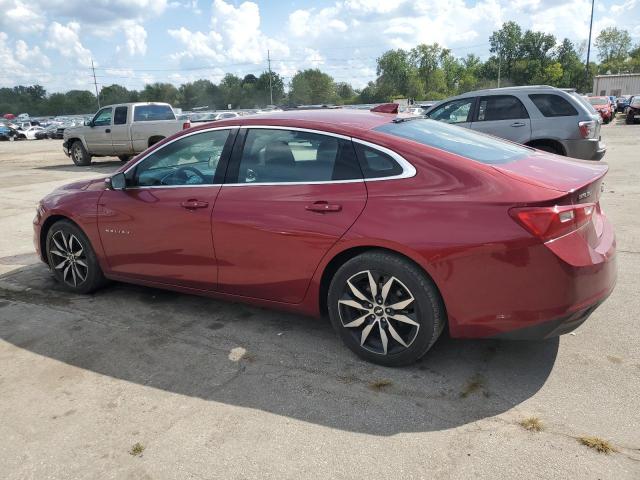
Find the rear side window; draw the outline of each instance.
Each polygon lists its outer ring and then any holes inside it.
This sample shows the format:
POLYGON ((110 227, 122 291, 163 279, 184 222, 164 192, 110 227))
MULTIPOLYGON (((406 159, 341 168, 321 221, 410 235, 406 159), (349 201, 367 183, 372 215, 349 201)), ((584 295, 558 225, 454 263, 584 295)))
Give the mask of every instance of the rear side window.
POLYGON ((168 120, 175 120, 175 116, 172 108, 168 105, 141 105, 135 107, 134 118, 135 122, 168 120))
POLYGON ((552 117, 573 116, 578 115, 577 110, 564 98, 556 94, 530 94, 529 97, 541 113, 546 117, 552 117))
POLYGON ((124 106, 120 106, 122 107, 117 107, 115 108, 114 117, 114 125, 119 125, 126 124, 127 120, 127 115, 128 107, 124 106))
POLYGON ((401 166, 392 158, 388 155, 375 149, 356 143, 355 144, 356 150, 363 174, 365 179, 388 177, 402 174, 403 170, 401 166))
POLYGON ((489 136, 480 134, 470 130, 427 119, 418 119, 401 122, 385 124, 374 129, 380 132, 414 141, 428 146, 433 147, 487 164, 504 164, 527 156, 531 152, 527 148, 489 136))
POLYGON ((508 95, 497 95, 495 96, 483 97, 479 100, 477 121, 492 121, 518 119, 525 119, 529 117, 528 113, 524 106, 519 99, 514 96, 508 95))

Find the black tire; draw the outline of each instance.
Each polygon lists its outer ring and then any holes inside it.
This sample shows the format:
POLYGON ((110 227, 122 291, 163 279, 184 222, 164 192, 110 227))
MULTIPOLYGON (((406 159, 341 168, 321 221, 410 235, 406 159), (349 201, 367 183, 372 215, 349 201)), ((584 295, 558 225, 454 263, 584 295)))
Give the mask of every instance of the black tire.
POLYGON ((91 164, 91 156, 84 147, 81 141, 75 140, 71 146, 70 151, 70 155, 75 165, 80 166, 87 166, 91 164))
POLYGON ((132 157, 131 155, 119 155, 118 157, 120 161, 122 161, 124 163, 128 162, 132 157))
POLYGON ((555 147, 551 145, 545 144, 541 144, 539 145, 534 145, 534 149, 535 148, 539 150, 558 155, 562 155, 562 153, 555 147))
POLYGON ((391 367, 406 365, 415 362, 427 352, 439 337, 446 322, 445 308, 439 292, 430 278, 417 266, 403 257, 383 251, 370 251, 357 256, 343 264, 332 278, 328 294, 328 310, 332 325, 349 349, 365 360, 378 364, 391 367), (349 284, 368 299, 372 296, 368 271, 371 273, 379 297, 386 292, 386 299, 378 298, 376 302, 367 304, 364 299, 355 295, 349 284), (359 302, 361 307, 355 307, 341 302, 359 302), (398 310, 388 309, 392 305, 397 305, 398 310), (382 288, 390 281, 390 288, 382 288), (358 323, 365 316, 363 323, 358 323), (403 343, 397 341, 398 336, 403 343))
POLYGON ((47 233, 46 242, 46 252, 48 263, 57 281, 70 292, 86 294, 90 293, 103 286, 106 281, 90 242, 84 233, 74 224, 67 220, 60 220, 52 225, 47 233))

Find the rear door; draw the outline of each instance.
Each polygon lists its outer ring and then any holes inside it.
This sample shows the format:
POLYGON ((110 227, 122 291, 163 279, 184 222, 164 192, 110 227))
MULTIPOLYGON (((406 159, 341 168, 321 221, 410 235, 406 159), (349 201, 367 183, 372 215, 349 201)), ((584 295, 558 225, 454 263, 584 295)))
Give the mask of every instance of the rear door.
POLYGON ((128 122, 128 114, 129 107, 125 105, 123 106, 118 106, 114 108, 113 123, 111 130, 111 137, 114 153, 118 155, 124 155, 133 153, 130 130, 128 122))
POLYGON ((89 153, 97 155, 113 155, 113 148, 111 136, 113 109, 112 107, 105 107, 97 112, 92 121, 91 126, 87 127, 83 129, 85 139, 89 153))
POLYGON ((531 122, 527 110, 519 99, 512 95, 494 95, 488 96, 480 97, 478 103, 471 127, 474 130, 507 139, 517 143, 523 144, 527 142, 531 139, 531 122))
POLYGON ((213 213, 212 229, 219 268, 219 289, 227 293, 288 303, 298 303, 303 300, 311 279, 322 258, 356 220, 365 206, 367 194, 353 146, 349 138, 281 127, 241 128, 242 135, 236 143, 225 183, 220 191, 213 213))

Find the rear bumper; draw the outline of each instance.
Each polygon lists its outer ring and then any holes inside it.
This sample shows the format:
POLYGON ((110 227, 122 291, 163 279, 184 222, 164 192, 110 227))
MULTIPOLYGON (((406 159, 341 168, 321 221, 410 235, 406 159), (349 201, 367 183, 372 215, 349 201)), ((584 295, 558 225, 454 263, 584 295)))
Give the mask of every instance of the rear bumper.
POLYGON ((580 140, 567 140, 563 142, 566 153, 568 157, 576 158, 586 160, 592 160, 596 161, 602 159, 606 152, 606 145, 599 139, 582 139, 580 140))

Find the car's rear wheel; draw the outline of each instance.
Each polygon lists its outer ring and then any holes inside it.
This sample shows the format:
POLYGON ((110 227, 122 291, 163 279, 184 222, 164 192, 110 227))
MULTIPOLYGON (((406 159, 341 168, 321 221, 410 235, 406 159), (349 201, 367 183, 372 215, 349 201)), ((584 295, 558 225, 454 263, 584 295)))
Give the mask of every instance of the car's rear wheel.
POLYGON ((80 166, 86 166, 90 165, 91 161, 91 157, 83 145, 81 141, 77 140, 72 144, 71 149, 71 157, 75 165, 80 166))
POLYGON ((124 162, 128 162, 132 157, 131 155, 119 155, 118 157, 120 161, 124 162))
POLYGON ((399 366, 411 363, 422 357, 437 340, 445 324, 444 305, 437 289, 429 277, 417 266, 403 257, 382 251, 372 251, 359 255, 348 261, 338 269, 330 284, 328 298, 328 309, 332 324, 346 345, 359 356, 371 362, 387 366, 399 366))
POLYGON ((95 254, 87 237, 78 227, 68 220, 61 220, 52 225, 47 233, 46 248, 48 263, 55 277, 66 289, 78 293, 89 293, 103 286, 106 281, 95 254))

